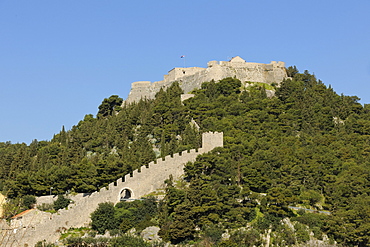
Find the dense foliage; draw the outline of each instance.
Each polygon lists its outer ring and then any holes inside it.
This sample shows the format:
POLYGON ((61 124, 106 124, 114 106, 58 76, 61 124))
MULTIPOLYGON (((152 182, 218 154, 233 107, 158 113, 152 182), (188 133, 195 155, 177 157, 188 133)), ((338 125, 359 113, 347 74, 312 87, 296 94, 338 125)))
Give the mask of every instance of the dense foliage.
POLYGON ((153 216, 157 214, 157 207, 156 202, 154 198, 144 198, 146 199, 131 201, 133 202, 125 202, 123 201, 114 205, 111 203, 103 203, 99 204, 98 208, 91 214, 92 225, 92 229, 97 231, 98 233, 103 234, 108 230, 109 231, 119 229, 119 232, 124 233, 133 228, 137 230, 142 230, 149 226, 155 225, 151 220, 153 216))
POLYGON ((114 95, 103 101, 99 108, 99 112, 96 119, 92 114, 88 115, 68 132, 63 127, 60 133, 54 136, 51 141, 39 141, 35 140, 29 145, 23 144, 0 143, 0 187, 8 197, 14 198, 24 195, 36 195, 61 194, 72 191, 79 192, 92 192, 131 172, 144 164, 148 163, 157 157, 192 148, 198 148, 200 144, 200 134, 189 124, 190 120, 180 100, 180 95, 182 91, 176 82, 166 91, 160 91, 155 100, 144 100, 128 105, 118 106, 123 100, 114 95))
POLYGON ((292 78, 285 81, 276 89, 275 96, 268 99, 264 85, 252 83, 245 89, 238 79, 227 78, 217 83, 212 81, 204 83, 200 89, 193 92, 196 96, 181 103, 180 98, 181 90, 176 82, 167 91, 161 90, 154 100, 142 100, 137 103, 116 107, 120 100, 115 96, 103 101, 97 118, 88 115, 69 131, 63 130, 49 142, 35 141, 29 145, 21 144, 0 143, 1 160, 0 175, 3 189, 13 198, 28 194, 39 195, 48 194, 51 186, 56 194, 71 190, 79 192, 88 192, 105 185, 157 157, 199 146, 199 133, 209 131, 224 131, 224 147, 198 157, 196 161, 185 166, 186 186, 176 186, 172 179, 166 181, 166 195, 156 210, 153 206, 144 210, 154 210, 145 216, 140 215, 139 202, 132 204, 104 205, 107 209, 94 211, 93 222, 104 222, 106 218, 115 219, 107 225, 93 225, 98 232, 113 229, 119 229, 125 232, 132 227, 142 228, 155 218, 161 228, 160 234, 163 239, 175 243, 202 240, 204 245, 216 245, 220 246, 261 245, 265 240, 260 236, 270 231, 272 244, 281 246, 307 242, 312 231, 317 239, 323 238, 323 232, 343 245, 370 246, 370 106, 358 104, 358 97, 339 95, 306 71, 300 74, 295 67, 287 69, 292 78), (314 214, 304 209, 331 212, 331 214, 314 214), (193 118, 200 127, 199 132, 189 123, 193 118), (288 216, 294 227, 280 223, 288 216), (224 241, 220 235, 227 231, 231 237, 224 241), (303 209, 298 211, 292 211, 292 205, 303 209))
MULTIPOLYGON (((255 229, 265 229, 270 227, 278 233, 290 231, 281 229, 280 220, 286 217, 293 217, 290 205, 299 205, 317 210, 324 209, 330 211, 331 215, 316 221, 317 225, 312 224, 310 229, 327 233, 338 241, 351 245, 363 245, 370 244, 369 177, 370 106, 361 107, 357 97, 338 95, 306 71, 304 74, 294 73, 293 79, 284 81, 276 91, 276 97, 267 98, 264 88, 256 86, 240 93, 231 87, 225 91, 220 89, 225 81, 203 84, 202 89, 197 91, 195 97, 184 102, 190 116, 198 122, 202 131, 223 131, 225 136, 225 146, 203 155, 185 168, 186 176, 191 185, 185 189, 172 194, 174 189, 169 186, 166 198, 168 210, 167 230, 162 235, 175 243, 186 239, 193 239, 195 226, 203 228, 214 225, 221 225, 229 229, 241 227, 251 222, 255 229), (176 203, 172 202, 174 195, 176 203)), ((303 215, 297 218, 298 222, 310 223, 304 221, 308 216, 303 215)), ((301 241, 297 238, 291 240, 291 244, 301 241)))

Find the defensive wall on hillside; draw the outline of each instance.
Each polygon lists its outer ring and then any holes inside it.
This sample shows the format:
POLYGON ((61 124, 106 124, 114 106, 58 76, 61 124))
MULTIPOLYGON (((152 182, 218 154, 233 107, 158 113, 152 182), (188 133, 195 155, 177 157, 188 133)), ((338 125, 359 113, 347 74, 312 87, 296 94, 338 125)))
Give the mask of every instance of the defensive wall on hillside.
POLYGON ((175 68, 168 72, 168 74, 164 76, 164 80, 155 82, 145 81, 140 81, 132 83, 131 91, 125 102, 130 103, 138 101, 142 98, 154 98, 156 93, 162 88, 167 88, 175 81, 179 82, 181 88, 187 93, 197 88, 200 88, 203 82, 214 80, 215 82, 228 77, 235 77, 245 84, 245 82, 258 82, 270 84, 280 84, 287 76, 284 62, 279 62, 273 61, 268 64, 248 62, 238 56, 237 56, 228 61, 209 61, 207 68, 196 67, 180 68, 175 68))
POLYGON ((43 212, 36 209, 28 211, 12 220, 9 230, 3 230, 3 240, 1 246, 24 246, 25 243, 29 246, 34 246, 38 241, 43 240, 54 243, 59 238, 62 231, 72 227, 75 228, 86 226, 90 223, 90 214, 97 208, 99 203, 108 202, 116 203, 123 199, 138 199, 158 189, 164 188, 164 182, 171 174, 175 179, 184 174, 184 165, 188 162, 194 162, 197 156, 201 154, 206 153, 217 147, 223 147, 223 133, 215 132, 208 132, 202 134, 202 147, 197 150, 193 149, 162 158, 143 166, 133 172, 132 176, 128 175, 113 182, 107 188, 103 188, 91 194, 80 194, 70 198, 75 202, 69 205, 68 209, 63 209, 54 214, 43 212))

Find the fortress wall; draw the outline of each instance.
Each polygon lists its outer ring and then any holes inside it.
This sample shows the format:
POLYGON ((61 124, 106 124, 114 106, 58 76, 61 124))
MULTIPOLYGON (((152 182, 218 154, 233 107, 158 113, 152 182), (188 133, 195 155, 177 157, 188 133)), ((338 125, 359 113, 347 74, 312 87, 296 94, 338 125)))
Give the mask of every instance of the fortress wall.
MULTIPOLYGON (((275 79, 276 76, 272 66, 269 71, 264 65, 258 64, 253 64, 248 66, 242 67, 227 67, 213 66, 202 72, 190 76, 186 76, 179 79, 180 85, 184 92, 185 93, 190 92, 196 88, 200 88, 202 82, 208 81, 215 80, 216 82, 223 79, 227 77, 235 77, 243 83, 247 81, 255 82, 270 83, 278 83, 275 79)), ((281 76, 281 81, 283 80, 283 76, 281 76)))
POLYGON ((134 199, 138 199, 145 195, 150 193, 155 190, 162 189, 164 180, 168 179, 170 173, 176 179, 180 177, 183 173, 183 168, 186 163, 190 161, 195 161, 196 157, 201 153, 193 149, 180 156, 179 154, 174 154, 173 157, 167 155, 163 161, 161 158, 157 160, 157 164, 152 163, 148 169, 145 165, 141 167, 141 172, 135 170, 132 177, 128 177, 121 187, 117 186, 111 189, 115 192, 113 192, 113 196, 110 200, 114 202, 118 202, 119 197, 118 196, 122 189, 122 186, 132 189, 133 194, 131 198, 134 199))
MULTIPOLYGON (((48 242, 54 243, 60 236, 61 232, 72 227, 76 228, 87 226, 90 222, 90 214, 98 207, 99 203, 108 202, 119 203, 120 193, 124 188, 132 190, 132 199, 138 199, 156 190, 164 187, 164 182, 171 175, 176 179, 182 176, 184 172, 183 170, 184 166, 187 162, 194 162, 199 154, 211 151, 214 147, 223 147, 223 133, 213 132, 209 132, 202 135, 202 147, 198 151, 194 149, 181 152, 181 155, 177 153, 172 156, 166 156, 164 160, 158 159, 154 162, 149 162, 149 169, 144 164, 140 169, 140 173, 137 169, 133 172, 133 176, 127 175, 108 185, 108 189, 104 188, 90 194, 79 194, 72 197, 74 203, 70 204, 68 209, 61 209, 55 214, 42 212, 38 210, 34 210, 36 213, 28 218, 30 224, 20 226, 14 231, 8 231, 8 237, 12 242, 17 241, 20 247, 26 244, 33 246, 39 241, 44 239, 48 242)), ((0 246, 8 246, 1 244, 0 246)))
POLYGON ((50 204, 54 202, 57 198, 57 196, 55 195, 46 195, 48 196, 43 196, 37 197, 37 204, 40 205, 44 203, 46 204, 50 204))
POLYGON ((165 81, 159 81, 153 82, 152 86, 154 91, 155 88, 159 88, 160 89, 162 87, 169 86, 171 83, 169 81, 163 80, 165 81))
POLYGON ((205 68, 195 67, 188 67, 186 68, 175 68, 168 72, 168 74, 165 78, 165 81, 170 81, 172 82, 177 80, 177 79, 182 77, 185 76, 193 75, 200 72, 205 70, 205 68))
POLYGON ((181 78, 178 79, 178 81, 180 86, 183 90, 185 94, 188 93, 197 88, 200 88, 202 82, 207 79, 207 70, 191 75, 185 76, 181 78))
POLYGON ((223 132, 206 132, 208 133, 203 133, 202 144, 202 152, 208 152, 210 151, 216 147, 223 147, 223 132))
POLYGON ((149 81, 136 81, 138 82, 134 82, 131 84, 132 88, 142 88, 150 86, 151 82, 149 81))
POLYGON ((151 99, 155 98, 156 93, 160 91, 161 88, 166 88, 172 84, 172 82, 166 81, 155 81, 157 82, 149 83, 140 83, 136 82, 132 83, 132 87, 127 99, 122 103, 130 103, 139 101, 142 98, 146 98, 151 99))
POLYGON ((208 81, 215 80, 216 82, 227 77, 235 77, 243 83, 247 81, 266 83, 270 84, 273 83, 280 84, 287 76, 284 62, 280 62, 273 61, 268 64, 248 62, 239 57, 235 57, 229 61, 210 61, 207 68, 194 67, 184 68, 173 68, 168 74, 164 76, 164 80, 152 83, 144 82, 136 82, 132 84, 132 88, 126 102, 131 103, 146 97, 152 99, 160 89, 169 87, 174 81, 178 81, 182 89, 187 93, 201 86, 201 83, 208 81))

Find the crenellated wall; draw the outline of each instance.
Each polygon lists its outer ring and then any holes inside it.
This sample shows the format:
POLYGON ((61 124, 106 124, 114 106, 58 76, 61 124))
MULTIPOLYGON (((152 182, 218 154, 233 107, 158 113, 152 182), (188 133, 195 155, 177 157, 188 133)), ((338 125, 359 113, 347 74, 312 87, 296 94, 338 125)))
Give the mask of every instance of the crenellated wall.
POLYGON ((268 64, 248 62, 238 56, 237 56, 228 61, 210 61, 207 68, 194 67, 184 68, 175 68, 168 72, 168 75, 164 75, 164 80, 151 83, 148 81, 141 81, 132 83, 132 87, 129 95, 125 102, 129 103, 138 101, 142 98, 154 98, 156 93, 162 88, 168 88, 173 82, 178 81, 185 94, 193 90, 200 87, 203 82, 214 80, 216 81, 229 77, 235 77, 243 83, 248 82, 258 82, 270 84, 274 83, 279 84, 285 79, 287 78, 287 75, 284 62, 279 62, 273 61, 268 64))
POLYGON ((132 176, 127 175, 109 184, 108 188, 103 188, 99 191, 89 194, 79 194, 70 198, 75 202, 69 205, 68 209, 61 209, 55 214, 48 213, 37 210, 20 218, 15 219, 11 222, 11 226, 4 236, 6 245, 0 244, 0 246, 12 246, 8 243, 18 243, 13 246, 22 246, 26 244, 33 246, 40 240, 45 240, 53 243, 58 240, 62 231, 72 227, 76 228, 86 226, 90 223, 90 214, 97 208, 99 203, 108 202, 116 203, 120 201, 121 193, 126 189, 130 191, 131 195, 130 199, 138 199, 158 189, 164 188, 164 182, 171 174, 175 179, 184 174, 184 165, 188 162, 194 162, 197 156, 201 154, 206 153, 217 147, 223 147, 223 133, 215 132, 208 132, 202 134, 202 148, 196 150, 194 149, 177 153, 172 156, 166 156, 163 160, 162 158, 143 166, 133 172, 132 176))

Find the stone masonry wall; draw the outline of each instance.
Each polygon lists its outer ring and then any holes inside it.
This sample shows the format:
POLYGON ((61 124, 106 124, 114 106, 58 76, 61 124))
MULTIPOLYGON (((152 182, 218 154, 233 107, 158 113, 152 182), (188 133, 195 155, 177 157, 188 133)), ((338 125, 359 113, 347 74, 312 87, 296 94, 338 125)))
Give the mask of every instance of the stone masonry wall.
POLYGON ((287 75, 284 62, 277 62, 273 61, 269 64, 247 62, 238 56, 228 61, 210 61, 207 68, 194 67, 184 68, 173 68, 168 74, 164 76, 164 80, 151 83, 150 81, 141 81, 132 83, 132 87, 129 95, 125 102, 129 103, 138 101, 142 98, 147 98, 152 99, 160 89, 169 87, 173 82, 178 81, 185 94, 193 90, 200 87, 203 82, 214 80, 216 81, 229 77, 235 77, 240 80, 244 85, 246 81, 254 82, 258 82, 270 84, 274 83, 279 84, 287 77, 287 75))
POLYGON ((184 173, 183 169, 186 162, 194 162, 198 155, 209 152, 216 147, 223 147, 223 133, 214 132, 209 132, 202 135, 202 148, 174 154, 173 157, 167 156, 162 161, 162 158, 143 166, 139 169, 134 171, 132 176, 128 175, 113 182, 106 188, 102 188, 100 191, 84 196, 80 194, 73 198, 74 202, 66 209, 59 210, 56 214, 47 213, 37 210, 30 216, 31 218, 18 219, 12 222, 11 231, 8 231, 5 237, 7 245, 0 245, 1 246, 10 246, 9 243, 17 243, 13 246, 25 246, 23 245, 33 246, 39 241, 44 239, 48 242, 55 242, 60 236, 61 231, 65 230, 72 227, 76 228, 86 226, 90 223, 90 214, 97 208, 99 203, 108 202, 116 203, 120 201, 120 195, 123 190, 128 189, 131 193, 131 199, 138 199, 156 190, 164 187, 164 181, 172 174, 173 178, 178 178, 184 173))

